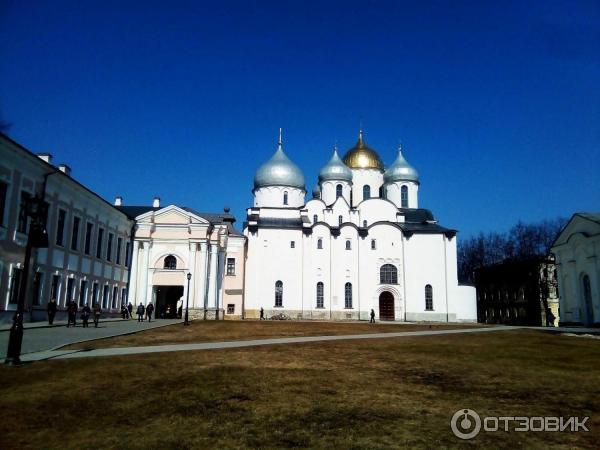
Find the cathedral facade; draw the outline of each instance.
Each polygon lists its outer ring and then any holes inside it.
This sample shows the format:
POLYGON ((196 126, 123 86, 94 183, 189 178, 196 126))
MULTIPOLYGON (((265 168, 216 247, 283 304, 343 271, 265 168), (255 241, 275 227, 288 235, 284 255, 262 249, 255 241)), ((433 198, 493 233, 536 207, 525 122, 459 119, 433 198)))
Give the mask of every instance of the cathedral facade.
POLYGON ((262 308, 267 318, 279 314, 295 319, 369 320, 372 310, 378 320, 472 322, 477 320, 475 288, 457 284, 456 231, 440 225, 429 210, 419 208, 418 195, 420 184, 418 173, 405 159, 400 148, 395 161, 386 168, 377 152, 367 146, 361 130, 357 142, 341 159, 335 149, 330 160, 321 170, 310 200, 305 201, 306 193, 303 172, 284 154, 281 133, 275 154, 257 170, 254 179, 254 205, 248 209, 244 232, 247 242, 244 303, 246 318, 259 317, 262 308))

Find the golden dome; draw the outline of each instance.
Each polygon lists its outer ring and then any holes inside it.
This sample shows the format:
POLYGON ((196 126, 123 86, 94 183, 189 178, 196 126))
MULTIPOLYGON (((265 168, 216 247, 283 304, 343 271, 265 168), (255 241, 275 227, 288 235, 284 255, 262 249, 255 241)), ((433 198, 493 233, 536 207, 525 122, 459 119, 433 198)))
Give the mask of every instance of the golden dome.
POLYGON ((360 130, 358 140, 355 146, 348 150, 343 159, 343 162, 351 169, 377 169, 383 171, 384 169, 384 165, 376 151, 364 144, 362 130, 360 130))

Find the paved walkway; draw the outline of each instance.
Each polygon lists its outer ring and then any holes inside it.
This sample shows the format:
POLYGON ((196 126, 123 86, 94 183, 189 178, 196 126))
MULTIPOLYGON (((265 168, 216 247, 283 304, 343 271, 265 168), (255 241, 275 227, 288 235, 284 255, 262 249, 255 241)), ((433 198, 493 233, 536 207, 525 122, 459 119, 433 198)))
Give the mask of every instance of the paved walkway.
MULTIPOLYGON (((129 334, 144 330, 175 324, 182 321, 175 319, 163 319, 150 322, 137 322, 137 320, 108 319, 106 320, 101 320, 98 329, 94 327, 93 322, 90 322, 89 328, 83 328, 80 321, 77 322, 77 326, 68 328, 64 325, 55 325, 51 327, 41 327, 25 328, 23 335, 22 353, 24 354, 43 351, 47 351, 73 343, 110 337, 129 334)), ((0 332, 0 355, 4 356, 8 344, 9 332, 4 330, 0 332)))
POLYGON ((496 326, 494 327, 457 329, 443 330, 432 330, 404 332, 357 334, 352 335, 320 336, 277 338, 256 340, 200 343, 160 345, 154 346, 110 348, 87 350, 51 350, 28 354, 22 357, 22 361, 36 361, 50 359, 65 359, 110 356, 118 356, 167 352, 239 348, 269 345, 305 343, 328 341, 372 339, 440 335, 504 331, 518 329, 522 327, 504 326, 496 326))

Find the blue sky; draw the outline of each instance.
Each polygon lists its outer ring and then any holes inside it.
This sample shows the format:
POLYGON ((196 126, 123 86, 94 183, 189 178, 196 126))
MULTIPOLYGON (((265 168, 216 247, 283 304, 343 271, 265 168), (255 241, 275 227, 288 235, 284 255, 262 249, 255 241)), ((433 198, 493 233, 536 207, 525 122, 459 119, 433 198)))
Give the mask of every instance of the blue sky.
POLYGON ((400 139, 407 158, 421 174, 420 206, 431 209, 442 224, 459 229, 464 237, 480 231, 504 231, 518 220, 532 221, 600 209, 600 4, 596 1, 485 2, 481 1, 275 1, 173 2, 155 1, 2 1, 0 9, 0 115, 12 125, 8 134, 34 152, 51 152, 56 163, 67 162, 76 178, 110 201, 120 194, 126 204, 149 204, 155 194, 167 202, 216 212, 229 204, 240 225, 251 202, 253 171, 275 151, 278 127, 283 127, 285 152, 303 169, 310 193, 320 167, 328 161, 336 140, 343 152, 354 144, 361 119, 367 143, 377 149, 386 164, 392 163, 400 139))

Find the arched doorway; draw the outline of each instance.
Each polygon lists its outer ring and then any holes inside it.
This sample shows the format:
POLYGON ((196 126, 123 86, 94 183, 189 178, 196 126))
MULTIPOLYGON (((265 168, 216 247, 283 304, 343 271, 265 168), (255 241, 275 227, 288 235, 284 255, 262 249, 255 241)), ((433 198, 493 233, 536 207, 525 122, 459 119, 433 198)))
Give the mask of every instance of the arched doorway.
POLYGON ((395 321, 394 295, 388 291, 385 291, 380 294, 379 299, 379 319, 387 321, 395 321))
POLYGON ((582 286, 584 306, 586 314, 585 321, 585 325, 590 325, 594 323, 594 319, 592 297, 590 279, 588 275, 584 274, 582 278, 582 286))

